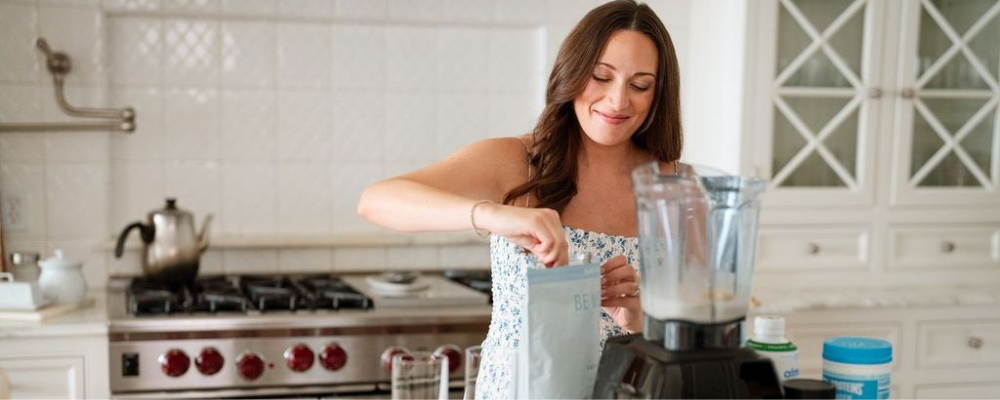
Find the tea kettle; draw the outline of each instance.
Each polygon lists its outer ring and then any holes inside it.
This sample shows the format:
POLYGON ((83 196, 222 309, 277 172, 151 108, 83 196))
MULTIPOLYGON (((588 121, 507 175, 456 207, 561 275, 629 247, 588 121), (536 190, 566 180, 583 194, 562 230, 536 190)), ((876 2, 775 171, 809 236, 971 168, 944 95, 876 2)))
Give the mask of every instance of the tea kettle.
POLYGON ((166 198, 166 208, 151 211, 147 216, 147 223, 135 222, 126 226, 118 238, 115 253, 116 258, 121 258, 128 235, 133 228, 138 228, 143 244, 142 268, 147 278, 167 283, 189 283, 194 281, 198 272, 200 256, 208 247, 208 238, 207 233, 212 214, 207 215, 200 231, 196 233, 192 213, 176 207, 176 198, 166 198))

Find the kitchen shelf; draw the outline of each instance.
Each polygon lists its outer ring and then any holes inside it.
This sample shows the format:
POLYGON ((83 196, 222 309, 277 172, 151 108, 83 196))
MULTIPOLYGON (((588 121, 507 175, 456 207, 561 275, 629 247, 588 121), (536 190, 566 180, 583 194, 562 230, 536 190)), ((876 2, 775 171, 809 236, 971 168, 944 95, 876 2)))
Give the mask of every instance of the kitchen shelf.
MULTIPOLYGON (((381 233, 341 234, 329 235, 223 235, 210 237, 210 249, 301 249, 305 248, 368 247, 381 247, 390 246, 395 247, 418 246, 455 246, 478 245, 486 246, 488 242, 468 232, 456 233, 434 233, 408 234, 387 232, 381 233)), ((114 251, 116 239, 112 238, 102 243, 98 244, 96 248, 103 251, 114 251)), ((140 246, 138 240, 132 239, 126 246, 126 250, 139 250, 140 246)))

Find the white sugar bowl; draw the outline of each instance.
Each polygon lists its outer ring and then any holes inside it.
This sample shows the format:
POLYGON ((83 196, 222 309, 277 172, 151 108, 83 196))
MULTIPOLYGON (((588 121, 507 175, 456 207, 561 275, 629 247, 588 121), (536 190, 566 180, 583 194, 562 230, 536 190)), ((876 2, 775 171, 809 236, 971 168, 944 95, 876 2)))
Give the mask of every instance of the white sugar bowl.
POLYGON ((54 256, 41 261, 39 265, 42 271, 39 277, 39 284, 45 296, 57 304, 69 304, 82 302, 86 296, 87 285, 82 270, 83 263, 66 259, 62 250, 55 249, 54 256))

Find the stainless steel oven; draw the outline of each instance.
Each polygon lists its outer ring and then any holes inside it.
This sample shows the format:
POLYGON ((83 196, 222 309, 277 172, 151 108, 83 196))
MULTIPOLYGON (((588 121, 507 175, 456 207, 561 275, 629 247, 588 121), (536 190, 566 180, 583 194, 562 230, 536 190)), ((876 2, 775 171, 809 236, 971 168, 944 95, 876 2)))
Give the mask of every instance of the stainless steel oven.
POLYGON ((322 277, 333 281, 320 284, 308 281, 319 276, 272 276, 259 292, 249 282, 259 282, 258 277, 205 277, 189 287, 151 287, 140 279, 114 281, 109 290, 111 392, 114 398, 337 398, 387 398, 390 394, 390 356, 401 352, 428 351, 448 356, 453 396, 461 397, 464 349, 481 343, 488 329, 490 312, 487 295, 436 275, 423 276, 420 290, 383 293, 366 284, 366 277, 322 277), (337 286, 335 291, 325 292, 314 288, 337 286))

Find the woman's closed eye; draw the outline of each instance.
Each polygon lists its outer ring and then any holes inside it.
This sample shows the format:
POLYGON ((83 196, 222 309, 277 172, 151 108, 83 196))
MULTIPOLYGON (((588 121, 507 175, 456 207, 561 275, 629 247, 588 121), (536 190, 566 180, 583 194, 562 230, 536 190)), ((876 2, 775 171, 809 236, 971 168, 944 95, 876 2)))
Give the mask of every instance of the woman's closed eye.
MULTIPOLYGON (((651 86, 641 83, 633 83, 629 85, 635 90, 641 92, 648 90, 651 86)), ((603 83, 611 82, 613 79, 609 77, 594 74, 593 77, 594 80, 603 83)))

